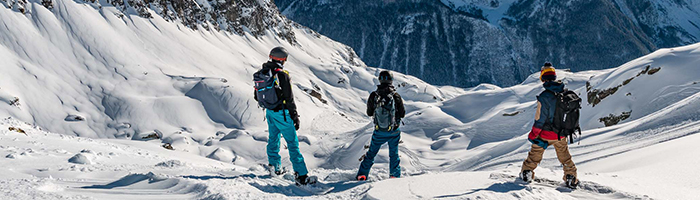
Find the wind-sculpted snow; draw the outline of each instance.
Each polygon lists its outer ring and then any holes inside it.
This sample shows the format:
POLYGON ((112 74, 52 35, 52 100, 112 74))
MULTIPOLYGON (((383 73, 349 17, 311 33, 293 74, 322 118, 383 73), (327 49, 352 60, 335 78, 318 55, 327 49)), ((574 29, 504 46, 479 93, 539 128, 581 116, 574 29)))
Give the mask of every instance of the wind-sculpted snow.
MULTIPOLYGON (((0 97, 4 101, 2 112, 4 116, 14 116, 28 122, 35 123, 54 131, 89 137, 128 137, 157 130, 166 136, 183 129, 192 130, 202 140, 220 130, 233 129, 260 129, 265 127, 262 112, 252 98, 252 85, 249 81, 251 76, 267 58, 267 51, 274 46, 286 46, 291 52, 290 62, 287 66, 296 84, 309 88, 318 88, 324 99, 331 100, 329 105, 315 104, 308 94, 296 91, 301 109, 309 111, 302 114, 303 121, 310 122, 317 115, 327 110, 352 119, 361 118, 364 97, 373 89, 378 69, 366 68, 350 48, 320 36, 305 28, 294 28, 290 30, 300 35, 293 43, 279 39, 275 25, 251 34, 234 35, 223 31, 184 28, 179 22, 171 22, 158 15, 144 18, 105 4, 58 0, 50 9, 30 1, 23 13, 5 6, 0 12, 2 19, 0 55, 4 62, 0 97), (79 116, 80 120, 69 116, 79 116)), ((412 77, 396 78, 413 88, 404 91, 417 91, 409 99, 437 101, 460 91, 453 89, 443 92, 412 77)), ((294 24, 280 16, 275 9, 265 9, 267 13, 260 20, 281 20, 288 24, 294 24)), ((256 7, 272 6, 267 2, 256 7)))
MULTIPOLYGON (((89 2, 58 0, 49 8, 30 0, 23 12, 3 1, 0 10, 0 58, 3 62, 0 77, 0 116, 15 118, 55 132, 89 138, 110 138, 134 140, 156 148, 232 162, 248 166, 267 160, 264 148, 268 136, 264 114, 253 99, 251 76, 267 58, 268 50, 276 46, 285 46, 291 53, 290 59, 285 68, 290 72, 294 85, 315 90, 327 103, 301 90, 294 90, 301 117, 301 128, 299 135, 305 156, 312 167, 322 162, 324 156, 314 159, 314 155, 324 155, 320 141, 330 138, 370 122, 364 115, 365 99, 378 83, 376 79, 380 69, 366 67, 350 48, 300 26, 289 29, 296 35, 294 43, 279 37, 277 27, 271 26, 259 33, 244 32, 240 35, 213 29, 194 29, 188 24, 156 14, 145 17, 104 2, 89 2)), ((463 89, 451 87, 435 87, 413 77, 395 73, 397 88, 408 102, 417 101, 435 103, 464 93, 463 89)), ((284 20, 275 9, 266 9, 269 16, 284 20)))
POLYGON ((249 90, 231 88, 220 81, 215 81, 201 80, 189 91, 185 95, 191 98, 196 99, 201 102, 210 118, 214 121, 222 124, 228 128, 233 128, 242 129, 244 124, 254 124, 259 125, 262 119, 260 115, 253 115, 254 109, 258 109, 257 102, 251 100, 251 99, 249 90))

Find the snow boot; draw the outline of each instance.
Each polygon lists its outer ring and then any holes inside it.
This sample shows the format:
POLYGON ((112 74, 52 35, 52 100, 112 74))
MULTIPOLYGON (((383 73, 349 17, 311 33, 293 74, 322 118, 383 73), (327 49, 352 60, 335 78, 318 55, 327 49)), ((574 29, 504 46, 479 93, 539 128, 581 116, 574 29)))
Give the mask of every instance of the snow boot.
POLYGON ((365 175, 359 175, 355 178, 359 181, 366 181, 367 180, 367 176, 365 175))
POLYGON ((534 177, 534 172, 530 170, 524 170, 519 174, 521 179, 522 180, 528 183, 531 183, 533 181, 534 177))
POLYGON ((276 169, 273 165, 269 164, 268 164, 267 168, 270 173, 270 175, 277 175, 277 176, 285 174, 287 172, 286 169, 287 168, 282 167, 284 168, 276 169))
POLYGON ((295 178, 295 181, 297 185, 302 185, 315 184, 317 181, 315 177, 306 175, 298 176, 298 174, 295 178))
POLYGON ((284 168, 282 168, 282 169, 274 171, 275 174, 279 176, 280 175, 282 175, 286 173, 286 169, 284 168))
POLYGON ((566 186, 572 189, 576 189, 579 184, 579 180, 574 176, 569 174, 565 176, 566 182, 566 186))

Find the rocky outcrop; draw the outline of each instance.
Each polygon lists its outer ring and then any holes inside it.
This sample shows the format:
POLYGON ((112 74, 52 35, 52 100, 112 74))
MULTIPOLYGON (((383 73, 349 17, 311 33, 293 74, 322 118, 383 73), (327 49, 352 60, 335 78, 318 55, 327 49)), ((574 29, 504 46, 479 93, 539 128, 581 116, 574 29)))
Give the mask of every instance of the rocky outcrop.
POLYGON ((620 122, 627 119, 631 116, 631 112, 633 111, 628 111, 626 112, 622 112, 622 114, 618 115, 611 114, 608 116, 600 118, 599 121, 605 125, 606 127, 611 126, 617 125, 620 122))
MULTIPOLYGON (((87 0, 78 2, 92 5, 97 8, 113 6, 122 13, 117 16, 121 18, 133 15, 146 18, 153 18, 155 14, 168 21, 180 23, 191 29, 221 30, 241 35, 247 32, 256 37, 264 35, 269 31, 292 44, 297 44, 296 37, 291 28, 300 26, 281 15, 273 1, 267 0, 239 0, 225 1, 203 0, 107 0, 103 1, 95 0, 87 0)), ((7 8, 26 14, 30 12, 27 7, 32 3, 37 3, 48 9, 54 9, 54 0, 0 0, 7 8)))
MULTIPOLYGON (((103 2, 115 7, 124 14, 119 17, 123 17, 128 14, 134 14, 146 18, 151 18, 155 15, 159 15, 166 20, 181 23, 187 27, 196 30, 202 28, 207 30, 211 29, 227 31, 235 34, 242 35, 248 30, 252 36, 263 36, 267 31, 271 31, 279 37, 293 44, 296 44, 296 38, 292 29, 295 24, 279 14, 277 8, 273 2, 269 1, 247 0, 224 1, 202 0, 107 0, 103 2)), ((54 7, 50 0, 42 0, 42 4, 47 7, 54 7)), ((92 0, 86 0, 87 3, 99 5, 102 1, 92 0)))
MULTIPOLYGON (((599 90, 600 89, 592 89, 590 82, 586 82, 587 97, 588 103, 594 107, 607 97, 612 95, 616 93, 620 88, 629 84, 636 78, 642 75, 652 75, 656 73, 661 70, 661 67, 651 68, 651 65, 647 65, 644 69, 635 76, 625 80, 622 84, 611 88, 599 90)), ((631 96, 631 92, 625 95, 627 96, 631 96)))

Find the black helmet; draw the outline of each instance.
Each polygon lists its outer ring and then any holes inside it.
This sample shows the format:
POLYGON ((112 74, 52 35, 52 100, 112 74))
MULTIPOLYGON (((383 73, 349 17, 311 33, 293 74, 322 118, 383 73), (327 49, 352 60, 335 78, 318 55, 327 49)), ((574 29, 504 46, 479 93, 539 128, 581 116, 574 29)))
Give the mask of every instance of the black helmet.
POLYGON ((285 48, 281 47, 274 47, 270 52, 269 57, 274 61, 283 62, 287 60, 288 54, 287 50, 285 48))
POLYGON ((393 76, 390 71, 384 70, 379 73, 379 77, 378 78, 381 84, 382 83, 392 83, 393 81, 393 76))

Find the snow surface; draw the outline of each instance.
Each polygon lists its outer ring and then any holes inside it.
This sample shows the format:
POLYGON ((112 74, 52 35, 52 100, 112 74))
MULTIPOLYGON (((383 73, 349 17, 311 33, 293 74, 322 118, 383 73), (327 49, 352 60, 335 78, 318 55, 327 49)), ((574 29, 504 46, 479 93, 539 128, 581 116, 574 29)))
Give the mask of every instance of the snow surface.
MULTIPOLYGON (((130 15, 119 18, 113 6, 95 7, 75 1, 55 0, 52 11, 31 0, 26 14, 0 7, 0 68, 0 168, 0 199, 269 199, 292 198, 332 199, 423 199, 430 198, 479 199, 690 199, 700 196, 700 187, 694 179, 699 175, 695 168, 700 160, 693 146, 700 139, 696 135, 700 130, 700 65, 700 44, 661 50, 613 69, 572 73, 559 69, 558 76, 585 99, 589 91, 621 87, 594 106, 586 103, 582 111, 583 138, 570 147, 584 184, 580 190, 572 191, 561 187, 561 167, 551 150, 535 173, 546 182, 526 185, 514 180, 530 146, 525 137, 533 122, 535 98, 543 90, 535 73, 519 85, 506 88, 485 84, 472 88, 436 87, 410 76, 395 74, 398 91, 406 101, 407 111, 400 150, 404 178, 388 179, 388 155, 386 146, 380 151, 368 182, 351 181, 373 132, 370 119, 364 116, 366 98, 377 82, 378 69, 365 66, 350 48, 301 27, 293 29, 299 45, 291 45, 271 32, 260 37, 186 28, 180 24, 166 21, 155 14, 153 20, 130 15), (263 112, 252 100, 252 75, 266 59, 267 52, 274 46, 284 46, 292 53, 287 68, 293 78, 302 127, 299 132, 301 149, 311 173, 335 189, 324 195, 310 194, 287 182, 271 178, 259 164, 266 164, 265 146, 267 135, 263 112), (630 111, 631 115, 617 125, 606 127, 599 118, 630 111), (660 69, 655 74, 641 73, 647 67, 660 69), (312 89, 321 95, 321 100, 309 94, 312 89)), ((283 165, 291 169, 287 152, 282 149, 283 165)))

